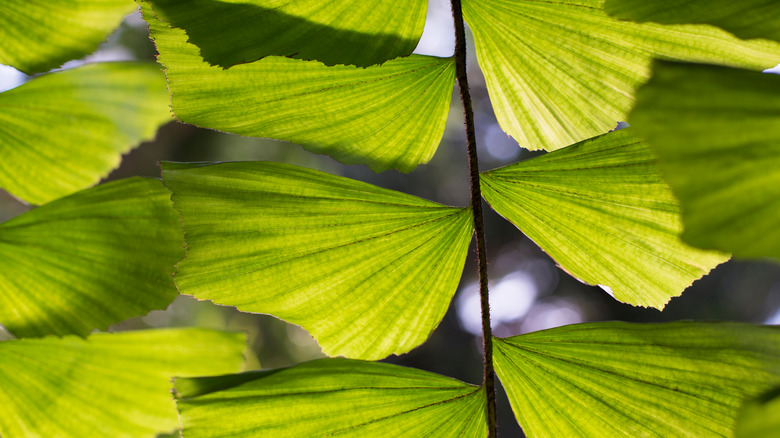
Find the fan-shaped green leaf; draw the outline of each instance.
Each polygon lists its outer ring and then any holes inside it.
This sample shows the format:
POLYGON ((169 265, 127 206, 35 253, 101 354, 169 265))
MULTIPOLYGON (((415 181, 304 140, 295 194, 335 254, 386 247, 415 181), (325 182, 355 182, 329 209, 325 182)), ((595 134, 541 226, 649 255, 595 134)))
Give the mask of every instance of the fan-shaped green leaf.
POLYGON ((649 437, 697 437, 732 436, 738 411, 743 401, 765 391, 780 382, 780 331, 777 327, 757 326, 734 323, 702 323, 634 324, 610 322, 567 326, 504 339, 495 339, 495 367, 518 419, 528 437, 600 437, 604 436, 649 437))
POLYGON ((89 65, 36 78, 19 87, 0 94, 0 173, 0 187, 34 204, 42 204, 93 185, 119 164, 121 155, 142 141, 152 139, 159 126, 171 120, 164 78, 157 65, 137 63, 104 63, 89 65))
POLYGON ((780 387, 777 387, 759 396, 750 400, 744 404, 737 418, 736 430, 734 434, 736 438, 776 438, 780 427, 780 387))
POLYGON ((484 392, 479 387, 427 372, 393 365, 341 359, 322 359, 285 369, 211 378, 177 379, 176 386, 179 396, 178 404, 182 420, 184 437, 224 437, 231 436, 254 437, 381 437, 468 437, 481 438, 487 435, 484 392))
POLYGON ((679 240, 681 228, 678 203, 661 177, 652 154, 646 145, 640 142, 626 129, 595 138, 546 155, 482 174, 483 192, 485 198, 497 212, 509 220, 555 259, 563 269, 585 282, 604 286, 618 300, 635 305, 663 308, 670 298, 678 295, 692 282, 726 259, 724 255, 690 248, 679 240))
POLYGON ((241 369, 244 338, 243 334, 218 332, 199 329, 168 329, 110 334, 93 334, 87 340, 75 337, 16 340, 0 342, 0 433, 5 437, 150 437, 179 428, 176 407, 171 398, 171 379, 175 376, 196 376, 235 372, 241 369))
POLYGON ((765 41, 744 42, 721 30, 707 26, 668 26, 623 22, 608 16, 603 9, 603 0, 554 0, 544 1, 522 0, 463 0, 464 15, 474 34, 478 60, 485 76, 492 104, 502 128, 526 148, 553 150, 605 132, 624 119, 631 106, 635 88, 648 78, 652 58, 657 57, 734 65, 756 69, 766 69, 780 63, 780 45, 765 41))
POLYGON ((267 313, 304 327, 317 339, 327 354, 374 359, 409 351, 427 339, 445 313, 458 284, 473 229, 468 209, 448 207, 415 197, 328 174, 284 164, 247 162, 210 165, 163 163, 164 184, 173 191, 174 206, 183 216, 188 253, 175 278, 180 291, 246 311, 267 313))
POLYGON ((174 26, 186 30, 190 43, 197 45, 203 58, 211 64, 227 67, 256 60, 273 55, 320 61, 328 65, 350 64, 366 67, 398 57, 411 55, 421 37, 426 18, 427 0, 373 0, 369 1, 339 0, 324 2, 316 0, 279 1, 275 0, 150 0, 159 17, 174 26))
POLYGON ((183 30, 173 28, 156 18, 148 6, 144 6, 144 13, 160 53, 159 60, 166 68, 175 114, 184 122, 243 135, 275 138, 299 143, 314 152, 328 154, 343 162, 368 164, 375 171, 393 168, 408 171, 432 157, 443 134, 454 82, 454 64, 452 59, 415 55, 365 69, 347 66, 328 67, 318 62, 297 60, 281 57, 269 57, 250 64, 238 65, 227 70, 207 65, 199 56, 197 47, 187 43, 187 37, 183 30))
POLYGON ((18 336, 39 336, 49 334, 87 334, 94 328, 104 328, 119 321, 167 306, 177 294, 171 277, 175 264, 184 255, 180 220, 170 204, 170 194, 157 180, 132 178, 99 186, 50 203, 0 224, 0 323, 18 336))
POLYGON ((0 64, 10 65, 29 74, 47 71, 60 65, 69 60, 82 57, 97 49, 99 45, 120 23, 125 16, 138 7, 132 0, 71 0, 64 2, 60 0, 4 0, 0 23, 0 64))
POLYGON ((665 24, 677 24, 696 23, 709 24, 723 28, 741 38, 769 38, 780 41, 780 3, 775 0, 741 0, 737 2, 730 0, 657 0, 653 1, 633 0, 606 0, 605 7, 606 11, 617 18, 642 22, 650 21, 665 24))
POLYGON ((693 245, 733 252, 736 257, 780 257, 780 127, 780 76, 720 67, 658 62, 653 69, 653 76, 649 83, 639 90, 637 105, 630 115, 630 121, 647 141, 659 158, 659 164, 672 189, 681 202, 684 225, 683 239, 693 245))

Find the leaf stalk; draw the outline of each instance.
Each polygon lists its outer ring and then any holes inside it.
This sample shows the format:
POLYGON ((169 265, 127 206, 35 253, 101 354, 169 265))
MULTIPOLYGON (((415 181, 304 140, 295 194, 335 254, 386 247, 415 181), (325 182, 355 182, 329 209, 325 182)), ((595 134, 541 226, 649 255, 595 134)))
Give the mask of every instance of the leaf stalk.
POLYGON ((476 239, 476 250, 478 269, 483 339, 483 387, 486 393, 486 409, 489 437, 493 438, 497 437, 496 423, 495 378, 493 363, 493 351, 488 289, 487 263, 481 189, 480 184, 474 117, 467 76, 466 59, 466 47, 465 28, 460 0, 451 0, 451 5, 455 30, 455 53, 456 73, 461 101, 464 113, 464 122, 467 139, 467 150, 469 165, 471 195, 470 204, 472 210, 476 239))

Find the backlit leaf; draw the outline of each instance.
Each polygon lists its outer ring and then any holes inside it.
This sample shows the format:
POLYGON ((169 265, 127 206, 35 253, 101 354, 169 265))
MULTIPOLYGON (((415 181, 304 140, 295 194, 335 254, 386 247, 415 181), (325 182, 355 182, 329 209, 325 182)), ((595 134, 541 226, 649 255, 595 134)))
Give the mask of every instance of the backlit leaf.
POLYGON ((294 438, 335 436, 344 437, 445 437, 482 438, 487 435, 484 392, 479 387, 427 372, 393 365, 342 359, 323 359, 284 369, 209 378, 177 379, 176 386, 179 396, 178 405, 181 413, 184 437, 225 437, 229 436, 294 438))
POLYGON ((657 155, 661 169, 682 206, 684 228, 683 239, 695 246, 733 252, 738 257, 774 257, 780 259, 780 117, 780 76, 721 67, 659 62, 655 65, 653 77, 648 84, 639 90, 637 104, 629 119, 657 155))
POLYGON ((82 57, 97 49, 99 45, 112 31, 118 27, 123 18, 138 7, 132 0, 35 0, 3 0, 0 22, 0 64, 10 65, 28 74, 43 72, 59 66, 69 60, 82 57))
POLYGON ((42 204, 93 185, 119 164, 122 155, 142 141, 152 139, 159 126, 171 120, 164 78, 155 63, 121 63, 94 64, 42 76, 14 89, 0 94, 0 187, 34 204, 42 204))
POLYGON ((554 150, 613 129, 618 121, 624 120, 632 104, 635 88, 648 78, 652 57, 727 64, 760 70, 775 66, 780 60, 780 44, 763 41, 744 42, 721 30, 708 26, 685 25, 671 26, 625 22, 609 16, 604 11, 603 0, 554 0, 544 1, 522 0, 463 0, 464 16, 473 31, 479 64, 485 76, 492 104, 501 127, 525 148, 554 150))
POLYGON ((449 207, 408 195, 320 172, 279 163, 244 162, 212 165, 163 163, 164 184, 173 191, 174 206, 183 216, 188 252, 175 278, 181 292, 250 312, 267 313, 303 327, 317 339, 327 354, 377 360, 393 353, 405 353, 426 340, 444 315, 458 284, 473 228, 469 209, 449 207))
POLYGON ((170 204, 170 193, 155 179, 132 178, 102 185, 47 204, 0 224, 0 322, 17 336, 40 336, 48 334, 87 334, 94 328, 102 329, 116 322, 166 307, 177 295, 171 276, 176 262, 184 256, 180 219, 170 204))
POLYGON ((738 411, 744 401, 767 390, 780 382, 780 330, 776 327, 729 323, 701 323, 681 322, 662 324, 635 324, 609 322, 566 326, 504 339, 495 339, 495 366, 517 418, 528 437, 599 437, 603 436, 648 437, 697 437, 732 436, 738 411))
POLYGON ((211 64, 228 67, 241 63, 252 62, 264 57, 273 55, 320 61, 328 65, 351 64, 366 67, 398 57, 411 55, 421 37, 426 18, 427 0, 366 0, 357 2, 353 0, 304 0, 290 1, 266 0, 150 0, 155 10, 163 20, 185 30, 191 43, 197 45, 203 58, 211 64))
POLYGON ((243 364, 244 335, 199 329, 166 329, 110 334, 94 334, 85 339, 75 337, 16 340, 0 342, 0 433, 5 437, 151 437, 180 428, 176 408, 171 396, 171 381, 174 376, 198 376, 236 372, 243 364))
POLYGON ((741 0, 737 2, 730 0, 656 0, 652 1, 634 0, 606 0, 605 8, 608 13, 621 19, 643 22, 650 21, 665 24, 675 24, 698 23, 709 24, 723 28, 741 38, 769 38, 780 41, 780 3, 775 0, 741 0))
POLYGON ((482 174, 483 192, 485 198, 497 212, 509 220, 556 260, 560 267, 586 283, 602 285, 618 300, 635 305, 663 308, 670 298, 678 295, 695 280, 726 259, 724 255, 690 248, 679 240, 681 228, 678 203, 661 177, 653 155, 645 144, 637 140, 628 128, 573 145, 555 152, 482 174))
POLYGON ((281 57, 268 57, 254 63, 238 65, 227 70, 207 64, 201 59, 196 46, 187 43, 187 36, 182 29, 175 29, 156 18, 148 6, 144 5, 144 13, 160 54, 158 61, 165 66, 173 103, 173 109, 180 121, 242 135, 288 140, 302 145, 311 151, 330 155, 343 162, 368 164, 375 171, 397 168, 407 172, 432 157, 443 134, 454 82, 454 64, 452 59, 416 55, 391 61, 379 66, 364 68, 349 66, 328 67, 319 62, 298 60, 281 57))

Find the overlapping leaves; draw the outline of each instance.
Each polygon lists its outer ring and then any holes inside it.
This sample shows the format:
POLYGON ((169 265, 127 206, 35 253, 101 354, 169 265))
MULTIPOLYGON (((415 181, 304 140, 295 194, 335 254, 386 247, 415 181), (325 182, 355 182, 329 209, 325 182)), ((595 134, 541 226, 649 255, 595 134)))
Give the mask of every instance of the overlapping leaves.
POLYGON ((621 19, 643 22, 648 21, 665 24, 706 23, 719 27, 733 33, 740 38, 769 38, 780 41, 780 3, 774 0, 742 0, 738 2, 727 0, 657 0, 653 1, 631 0, 606 0, 605 8, 608 13, 621 19))
POLYGON ((42 204, 93 185, 119 164, 122 155, 142 141, 152 139, 159 126, 171 120, 164 78, 156 65, 149 63, 127 63, 121 62, 89 65, 36 78, 19 87, 0 94, 0 178, 0 187, 31 203, 42 204))
POLYGON ((679 205, 657 169, 654 157, 646 145, 638 140, 626 129, 598 137, 549 154, 482 174, 483 192, 486 199, 497 212, 509 220, 553 257, 564 270, 587 283, 606 286, 618 300, 635 305, 663 308, 667 301, 718 264, 726 260, 727 256, 691 248, 680 241, 679 205))
POLYGON ((0 224, 0 322, 17 336, 40 336, 48 334, 87 334, 95 328, 104 328, 119 321, 166 307, 177 294, 171 277, 175 263, 183 257, 183 245, 180 220, 170 205, 170 194, 157 180, 132 178, 102 185, 50 203, 0 224))
POLYGON ((137 7, 132 0, 70 0, 66 2, 59 0, 4 0, 0 23, 0 64, 10 65, 28 74, 44 72, 61 65, 68 60, 82 57, 95 50, 102 41, 117 27, 124 17, 137 7))
POLYGON ((268 57, 254 63, 238 65, 227 70, 209 65, 200 57, 198 47, 188 43, 185 32, 159 20, 148 4, 143 4, 143 11, 160 54, 158 59, 165 67, 175 115, 184 122, 243 135, 274 138, 296 142, 315 152, 328 154, 346 163, 363 163, 378 171, 393 168, 407 171, 431 159, 442 137, 454 83, 454 64, 452 59, 416 55, 391 61, 379 66, 364 68, 349 66, 327 66, 319 62, 298 60, 281 57, 268 57))
POLYGON ((285 369, 200 379, 176 379, 184 437, 210 437, 227 436, 260 437, 270 436, 291 438, 317 436, 361 437, 374 436, 391 437, 428 436, 482 438, 487 434, 484 391, 479 387, 423 371, 391 365, 342 359, 323 359, 285 369))
POLYGON ((210 64, 228 67, 241 63, 252 62, 267 56, 285 56, 307 60, 318 60, 328 65, 349 64, 364 67, 382 63, 393 58, 410 55, 418 43, 425 24, 427 1, 415 0, 368 1, 340 0, 324 2, 320 0, 302 0, 283 2, 272 0, 245 0, 241 2, 218 0, 151 0, 159 17, 175 26, 185 30, 191 43, 199 46, 201 56, 210 64))
POLYGON ((780 76, 721 67, 660 62, 654 66, 652 79, 639 91, 637 105, 631 114, 630 121, 647 141, 659 158, 659 163, 666 179, 682 204, 684 227, 683 238, 693 245, 733 252, 738 257, 774 257, 780 259, 780 109, 780 76))
POLYGON ((327 354, 377 360, 393 353, 405 353, 426 340, 444 315, 457 286, 472 233, 472 223, 469 209, 449 207, 397 192, 316 171, 283 164, 243 162, 211 165, 163 163, 164 184, 173 191, 174 207, 181 213, 186 231, 187 257, 179 266, 176 282, 182 292, 251 312, 268 313, 306 328, 319 342, 327 354))
POLYGON ((723 31, 707 26, 668 26, 624 22, 608 16, 604 10, 604 0, 565 1, 493 0, 469 0, 463 2, 465 18, 474 34, 478 60, 486 79, 491 101, 500 125, 525 148, 554 150, 578 141, 604 133, 625 117, 631 106, 635 88, 647 79, 652 57, 734 65, 759 70, 772 67, 780 61, 780 45, 764 41, 743 42, 723 31))
POLYGON ((66 437, 81 438, 91 436, 134 437, 153 437, 162 432, 170 432, 179 428, 177 412, 170 394, 172 376, 197 376, 238 372, 243 364, 244 335, 197 329, 168 329, 110 334, 93 334, 86 340, 74 336, 0 342, 0 433, 5 437, 66 437))
POLYGON ((518 419, 528 437, 619 436, 697 437, 708 436, 731 436, 740 407, 745 400, 763 393, 780 383, 780 329, 735 323, 702 323, 634 324, 611 322, 567 326, 504 339, 495 339, 495 366, 518 419))

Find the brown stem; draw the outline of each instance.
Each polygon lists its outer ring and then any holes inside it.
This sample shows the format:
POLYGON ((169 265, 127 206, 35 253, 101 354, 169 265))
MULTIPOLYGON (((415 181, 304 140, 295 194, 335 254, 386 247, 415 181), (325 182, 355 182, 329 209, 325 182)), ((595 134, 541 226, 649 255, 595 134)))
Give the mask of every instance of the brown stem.
POLYGON ((476 252, 478 264, 483 338, 483 386, 486 393, 488 430, 490 438, 497 437, 496 426, 495 378, 493 366, 492 330, 490 324, 490 317, 484 225, 482 209, 482 199, 480 185, 474 118, 467 77, 466 60, 466 48, 465 29, 460 0, 451 0, 451 4, 455 28, 455 53, 456 73, 464 115, 464 122, 467 138, 467 148, 469 163, 471 194, 470 204, 472 209, 476 240, 476 252))

